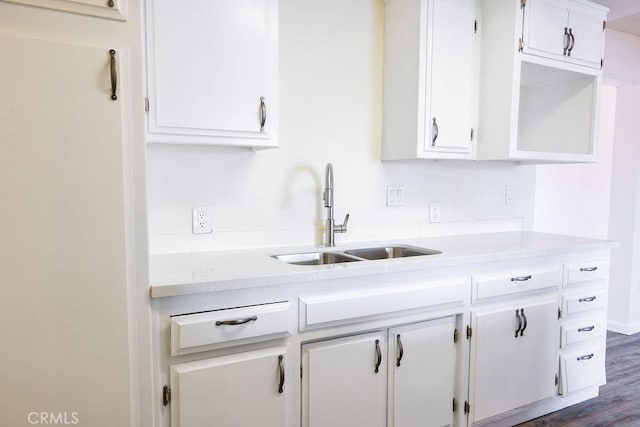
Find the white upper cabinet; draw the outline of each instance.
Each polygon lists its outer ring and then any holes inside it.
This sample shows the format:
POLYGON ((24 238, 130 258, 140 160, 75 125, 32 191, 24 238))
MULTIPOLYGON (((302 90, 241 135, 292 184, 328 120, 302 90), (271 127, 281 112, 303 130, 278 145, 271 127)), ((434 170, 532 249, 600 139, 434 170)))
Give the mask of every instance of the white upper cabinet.
POLYGON ((600 68, 603 53, 606 10, 599 5, 586 2, 571 0, 526 0, 524 11, 523 42, 523 53, 545 56, 596 68, 600 68))
POLYGON ((472 154, 472 145, 475 97, 476 67, 475 4, 474 0, 386 0, 385 5, 385 26, 383 86, 383 127, 382 160, 429 158, 470 158, 472 154))
POLYGON ((267 148, 277 146, 277 117, 278 113, 277 90, 277 23, 278 19, 277 0, 188 0, 179 2, 168 0, 147 0, 148 142, 205 144, 267 148))
POLYGON ((603 26, 607 8, 582 0, 483 0, 480 20, 481 44, 480 55, 477 160, 509 160, 534 163, 555 162, 596 162, 596 141, 602 76, 601 61, 604 36, 603 26))

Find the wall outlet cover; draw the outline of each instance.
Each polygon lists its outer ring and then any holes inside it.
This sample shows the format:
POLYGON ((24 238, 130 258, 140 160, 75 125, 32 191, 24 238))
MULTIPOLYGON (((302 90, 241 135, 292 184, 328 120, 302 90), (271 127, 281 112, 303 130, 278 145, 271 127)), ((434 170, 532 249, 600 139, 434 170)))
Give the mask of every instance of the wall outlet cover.
POLYGON ((429 222, 432 223, 437 223, 441 222, 441 209, 440 202, 434 201, 433 202, 429 202, 429 222))
POLYGON ((212 233, 212 208, 209 206, 204 206, 200 207, 192 207, 192 230, 193 234, 203 234, 212 233))

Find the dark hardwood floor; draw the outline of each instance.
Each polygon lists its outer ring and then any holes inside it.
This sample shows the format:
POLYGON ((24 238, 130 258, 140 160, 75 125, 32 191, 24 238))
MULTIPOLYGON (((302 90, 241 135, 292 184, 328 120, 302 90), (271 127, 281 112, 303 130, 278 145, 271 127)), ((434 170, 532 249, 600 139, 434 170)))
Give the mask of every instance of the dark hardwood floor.
POLYGON ((607 384, 600 389, 600 395, 596 398, 547 415, 519 425, 519 427, 563 426, 574 427, 640 427, 640 334, 629 336, 608 332, 607 341, 606 367, 607 371, 607 384))

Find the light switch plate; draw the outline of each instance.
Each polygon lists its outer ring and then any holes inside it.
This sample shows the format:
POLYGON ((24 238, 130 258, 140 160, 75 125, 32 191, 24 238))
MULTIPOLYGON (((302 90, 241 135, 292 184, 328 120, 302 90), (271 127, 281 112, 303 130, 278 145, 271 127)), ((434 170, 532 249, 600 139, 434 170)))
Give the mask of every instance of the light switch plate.
POLYGON ((399 207, 404 205, 404 190, 403 186, 393 186, 389 185, 391 186, 387 186, 387 207, 399 207))

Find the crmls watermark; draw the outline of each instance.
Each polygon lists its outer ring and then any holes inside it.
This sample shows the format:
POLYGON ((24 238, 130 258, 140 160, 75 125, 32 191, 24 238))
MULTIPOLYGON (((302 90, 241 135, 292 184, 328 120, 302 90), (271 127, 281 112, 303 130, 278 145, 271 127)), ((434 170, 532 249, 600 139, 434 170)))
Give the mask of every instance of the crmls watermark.
POLYGON ((75 425, 79 423, 79 417, 77 412, 30 412, 27 416, 28 423, 34 425, 75 425))

